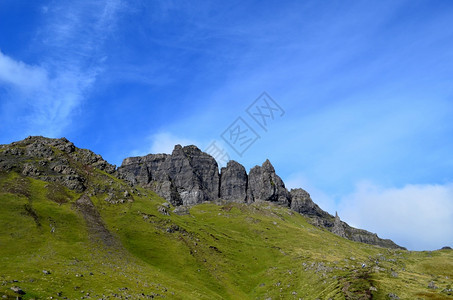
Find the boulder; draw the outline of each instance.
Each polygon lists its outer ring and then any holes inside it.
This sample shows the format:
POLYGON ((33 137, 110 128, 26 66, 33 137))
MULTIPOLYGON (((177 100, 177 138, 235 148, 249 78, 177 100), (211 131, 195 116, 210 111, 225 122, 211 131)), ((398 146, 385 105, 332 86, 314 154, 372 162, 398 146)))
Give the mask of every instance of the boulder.
POLYGON ((18 294, 22 295, 26 294, 21 288, 17 286, 14 286, 10 288, 12 291, 18 294))

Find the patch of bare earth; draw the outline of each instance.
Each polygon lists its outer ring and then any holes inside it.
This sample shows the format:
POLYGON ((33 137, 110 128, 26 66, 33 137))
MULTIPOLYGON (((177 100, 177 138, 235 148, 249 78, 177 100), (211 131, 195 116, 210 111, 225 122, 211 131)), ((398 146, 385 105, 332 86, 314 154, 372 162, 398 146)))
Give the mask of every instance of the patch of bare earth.
POLYGON ((90 198, 86 195, 82 195, 75 203, 76 210, 82 214, 85 220, 90 236, 94 242, 102 242, 105 246, 110 247, 119 248, 121 247, 119 242, 105 226, 99 213, 90 198))

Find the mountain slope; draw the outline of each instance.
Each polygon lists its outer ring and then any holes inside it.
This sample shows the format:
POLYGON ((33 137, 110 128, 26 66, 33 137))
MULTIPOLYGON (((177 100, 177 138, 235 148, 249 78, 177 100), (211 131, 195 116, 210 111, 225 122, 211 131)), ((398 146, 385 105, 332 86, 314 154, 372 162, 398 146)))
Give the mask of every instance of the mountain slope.
POLYGON ((365 230, 354 228, 340 220, 338 216, 334 217, 321 209, 314 203, 307 192, 301 189, 287 190, 282 180, 276 173, 270 161, 266 160, 262 165, 253 167, 247 175, 244 167, 235 161, 231 161, 218 172, 218 167, 214 158, 192 145, 184 147, 176 145, 171 155, 165 154, 150 154, 143 157, 134 157, 126 158, 118 169, 118 176, 134 185, 138 185, 151 189, 174 205, 192 205, 220 199, 241 203, 252 203, 258 201, 268 201, 290 208, 309 217, 314 225, 323 227, 336 234, 348 239, 389 248, 405 249, 388 239, 381 239, 377 235, 365 230))
POLYGON ((42 142, 47 146, 52 143, 50 156, 24 156, 31 142, 0 147, 0 216, 0 294, 13 298, 19 294, 10 288, 18 287, 25 292, 23 299, 58 298, 119 298, 140 299, 164 297, 170 299, 317 299, 382 299, 396 295, 403 299, 439 299, 452 298, 453 251, 411 252, 398 249, 387 249, 347 240, 309 223, 307 218, 286 207, 265 201, 258 201, 251 204, 222 201, 200 204, 189 208, 175 207, 151 191, 116 178, 110 167, 99 157, 74 147, 69 154, 58 149, 69 142, 62 140, 50 140, 42 142), (65 158, 72 174, 53 173, 48 171, 65 158), (82 188, 77 188, 67 176, 81 176, 82 188), (22 153, 15 161, 4 151, 22 153), (28 170, 35 169, 32 174, 23 171, 26 164, 28 170), (43 166, 39 163, 50 158, 49 163, 43 166))

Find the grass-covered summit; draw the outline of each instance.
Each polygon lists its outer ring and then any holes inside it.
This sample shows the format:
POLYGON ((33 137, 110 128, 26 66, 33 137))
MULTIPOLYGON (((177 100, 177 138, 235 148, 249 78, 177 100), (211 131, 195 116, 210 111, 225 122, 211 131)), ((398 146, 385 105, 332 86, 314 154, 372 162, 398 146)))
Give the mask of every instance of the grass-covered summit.
POLYGON ((453 252, 449 250, 426 252, 411 252, 399 249, 389 249, 348 240, 311 224, 312 220, 289 208, 270 201, 256 201, 250 204, 219 200, 188 206, 174 206, 147 188, 119 179, 115 168, 90 151, 74 147, 69 141, 40 138, 30 138, 23 141, 0 147, 0 287, 0 296, 13 299, 18 296, 24 299, 81 299, 121 298, 134 299, 166 298, 171 299, 316 299, 445 299, 452 298, 453 252))

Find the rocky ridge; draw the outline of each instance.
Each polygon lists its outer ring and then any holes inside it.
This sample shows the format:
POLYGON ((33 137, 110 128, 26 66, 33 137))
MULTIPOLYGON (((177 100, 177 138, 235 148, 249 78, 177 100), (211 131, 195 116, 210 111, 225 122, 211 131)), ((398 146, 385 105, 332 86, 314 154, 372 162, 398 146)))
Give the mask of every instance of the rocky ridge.
POLYGON ((15 142, 8 145, 0 145, 0 171, 14 171, 20 174, 49 182, 55 182, 77 192, 84 192, 87 188, 87 179, 90 172, 95 168, 106 172, 112 174, 116 172, 116 166, 110 164, 99 155, 89 150, 85 149, 76 148, 73 143, 64 138, 58 139, 53 139, 42 137, 29 137, 21 141, 15 142))
POLYGON ((179 211, 185 211, 184 207, 210 201, 231 201, 245 203, 264 201, 287 207, 307 217, 312 224, 326 229, 340 236, 356 241, 391 248, 402 248, 389 240, 381 239, 375 234, 351 227, 340 219, 337 214, 335 217, 324 211, 313 202, 308 192, 302 189, 293 189, 289 192, 268 159, 260 166, 256 166, 247 173, 244 167, 237 162, 231 161, 219 171, 215 159, 195 146, 184 146, 176 145, 172 154, 151 154, 141 157, 127 157, 119 168, 106 162, 102 157, 89 150, 77 148, 65 138, 55 139, 40 137, 28 137, 27 139, 7 145, 0 145, 0 172, 13 171, 23 175, 64 186, 79 193, 89 195, 108 193, 107 202, 115 204, 133 200, 133 191, 135 184, 152 190, 172 204, 179 211), (96 170, 100 170, 111 186, 114 178, 122 179, 129 183, 130 187, 121 187, 125 190, 119 196, 115 189, 109 190, 98 188, 91 175, 96 170))
POLYGON ((146 156, 126 158, 118 169, 118 176, 128 181, 133 185, 137 184, 151 189, 171 203, 176 206, 187 205, 193 205, 207 201, 215 201, 219 200, 249 203, 260 201, 272 202, 278 205, 285 206, 307 217, 312 224, 326 229, 338 235, 351 240, 391 248, 402 248, 390 240, 379 238, 376 234, 360 229, 354 228, 339 219, 338 214, 334 217, 320 208, 312 200, 308 192, 302 189, 295 189, 287 190, 283 181, 276 173, 270 161, 266 160, 262 165, 253 167, 248 174, 243 166, 235 161, 231 161, 218 172, 218 166, 214 158, 192 145, 184 147, 176 145, 171 155, 163 154, 150 154, 146 156))
POLYGON ((218 198, 219 192, 219 183, 220 177, 215 159, 193 146, 182 147, 178 144, 174 149, 171 155, 163 154, 152 154, 142 157, 136 157, 126 158, 118 170, 119 177, 128 181, 133 185, 138 184, 144 187, 151 189, 175 206, 182 205, 193 205, 218 198))

